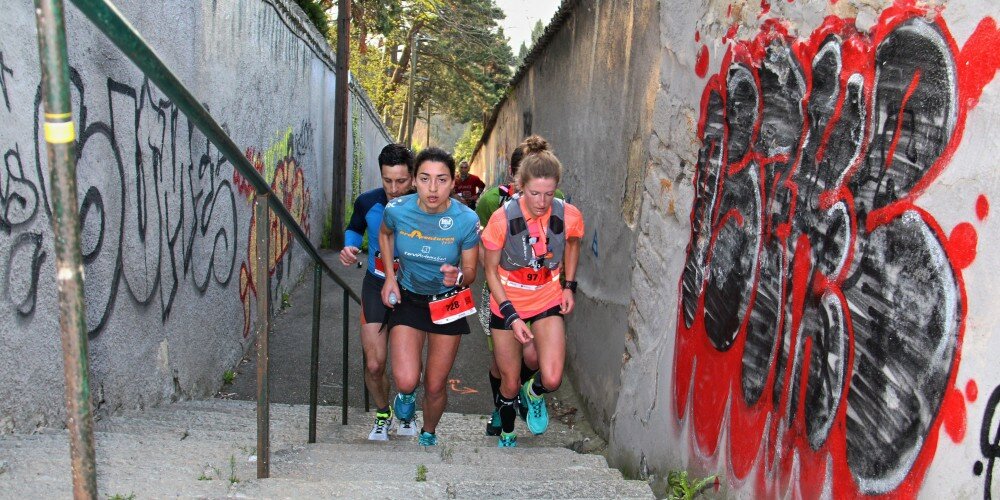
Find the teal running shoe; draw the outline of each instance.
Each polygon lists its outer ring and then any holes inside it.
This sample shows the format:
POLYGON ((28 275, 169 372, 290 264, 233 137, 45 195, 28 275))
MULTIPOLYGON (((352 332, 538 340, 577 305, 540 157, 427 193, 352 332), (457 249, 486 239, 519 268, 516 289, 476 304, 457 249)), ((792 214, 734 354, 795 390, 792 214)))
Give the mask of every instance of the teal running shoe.
POLYGON ((494 410, 490 419, 486 425, 486 436, 498 436, 501 434, 502 430, 501 420, 498 409, 494 409, 494 410))
POLYGON ((394 400, 393 404, 396 417, 403 421, 412 421, 415 413, 415 396, 412 394, 405 394, 399 393, 394 400))
POLYGON ((536 435, 540 435, 546 431, 548 424, 548 414, 544 396, 532 396, 530 393, 530 385, 533 380, 529 380, 520 388, 520 397, 521 401, 527 408, 526 424, 529 430, 536 435))
POLYGON ((418 440, 418 444, 422 446, 433 446, 437 445, 437 435, 421 430, 418 440))
POLYGON ((517 446, 517 438, 516 433, 505 433, 501 432, 498 442, 498 448, 511 448, 517 446))

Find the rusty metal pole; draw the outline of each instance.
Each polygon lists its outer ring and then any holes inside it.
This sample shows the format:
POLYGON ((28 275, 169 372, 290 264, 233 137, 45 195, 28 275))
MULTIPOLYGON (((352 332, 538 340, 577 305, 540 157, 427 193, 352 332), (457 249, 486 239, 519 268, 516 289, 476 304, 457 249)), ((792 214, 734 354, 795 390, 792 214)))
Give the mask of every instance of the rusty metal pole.
POLYGON ((311 347, 310 366, 310 395, 309 418, 308 443, 316 443, 317 406, 318 404, 318 376, 319 354, 320 321, 321 303, 322 267, 318 262, 314 266, 314 281, 313 314, 311 347))
POLYGON ((349 326, 349 308, 350 304, 347 289, 344 289, 343 296, 342 335, 342 350, 343 354, 342 358, 342 425, 348 425, 348 376, 349 372, 348 367, 349 361, 348 357, 349 347, 349 336, 348 332, 349 326))
POLYGON ((269 427, 269 335, 270 328, 269 313, 270 306, 269 265, 270 256, 269 239, 270 232, 268 194, 257 193, 255 201, 255 208, 257 251, 255 267, 255 277, 257 297, 257 340, 256 344, 257 362, 257 477, 261 479, 269 477, 270 456, 269 427))
POLYGON ((88 372, 88 350, 81 252, 75 164, 75 127, 72 115, 68 75, 69 71, 63 5, 61 0, 35 0, 36 20, 44 105, 44 128, 51 187, 52 219, 56 259, 56 282, 58 291, 60 327, 64 361, 65 393, 74 497, 78 499, 97 499, 95 452, 88 372))
POLYGON ((337 34, 338 38, 336 60, 335 116, 334 133, 333 183, 331 195, 331 210, 332 222, 330 240, 334 248, 342 248, 344 244, 344 231, 346 200, 346 188, 348 171, 347 162, 347 136, 349 128, 348 115, 349 83, 348 78, 350 66, 350 30, 351 0, 339 0, 338 5, 338 23, 337 34))

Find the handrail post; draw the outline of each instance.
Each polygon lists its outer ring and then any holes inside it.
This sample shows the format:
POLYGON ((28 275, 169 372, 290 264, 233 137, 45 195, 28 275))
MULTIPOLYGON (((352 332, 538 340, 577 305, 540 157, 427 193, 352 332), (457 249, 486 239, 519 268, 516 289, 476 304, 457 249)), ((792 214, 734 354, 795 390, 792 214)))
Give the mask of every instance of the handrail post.
POLYGON ((342 353, 342 425, 347 425, 348 415, 348 371, 349 336, 348 332, 349 326, 349 297, 346 287, 343 292, 343 308, 342 353))
POLYGON ((255 200, 256 235, 257 247, 255 277, 257 296, 257 340, 256 344, 257 360, 257 478, 269 478, 270 453, 269 430, 269 340, 270 323, 269 318, 270 299, 269 270, 270 251, 269 244, 270 226, 269 221, 268 194, 257 194, 255 200))
POLYGON ((322 267, 318 262, 314 264, 313 325, 310 366, 310 396, 309 419, 309 430, 308 443, 316 443, 316 430, 318 395, 318 379, 319 345, 321 300, 322 272, 322 267))
POLYGON ((55 250, 61 339, 64 362, 65 393, 74 497, 78 499, 97 499, 95 452, 88 372, 88 350, 80 238, 75 161, 75 133, 68 78, 69 72, 63 5, 61 0, 35 0, 36 20, 45 114, 44 131, 51 184, 52 218, 55 250))

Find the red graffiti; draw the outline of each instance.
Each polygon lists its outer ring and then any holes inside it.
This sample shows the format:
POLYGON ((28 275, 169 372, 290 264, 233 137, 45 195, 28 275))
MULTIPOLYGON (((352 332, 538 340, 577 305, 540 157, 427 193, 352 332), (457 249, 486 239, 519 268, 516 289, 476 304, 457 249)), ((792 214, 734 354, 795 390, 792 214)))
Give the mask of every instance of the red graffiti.
POLYGON ((966 397, 969 402, 975 402, 978 397, 978 386, 974 379, 970 379, 966 385, 966 397))
POLYGON ((707 72, 708 67, 709 63, 709 52, 707 46, 703 45, 699 51, 695 67, 695 71, 696 75, 700 78, 704 78, 707 72))
POLYGON ((980 221, 984 221, 987 217, 989 213, 990 208, 988 198, 984 195, 980 195, 977 199, 976 206, 976 213, 977 217, 980 221))
POLYGON ((944 429, 953 442, 958 443, 963 441, 965 437, 967 424, 965 400, 960 390, 953 389, 948 391, 941 406, 941 413, 943 416, 944 429))
MULTIPOLYGON (((731 484, 751 484, 761 497, 798 496, 916 495, 934 455, 941 426, 957 442, 965 437, 966 405, 955 385, 967 304, 962 271, 975 261, 978 236, 972 224, 959 223, 948 236, 934 217, 916 201, 948 165, 963 136, 966 117, 1000 66, 1000 32, 992 18, 985 18, 960 50, 940 13, 924 9, 907 0, 884 11, 870 32, 860 32, 851 20, 831 16, 807 38, 792 37, 782 21, 767 19, 754 39, 737 42, 735 24, 722 40, 734 40, 703 92, 698 132, 702 145, 696 167, 688 253, 681 280, 673 385, 676 418, 689 421, 695 455, 712 461, 724 437, 731 484)), ((981 220, 989 210, 984 199, 976 208, 981 220)))
POLYGON ((761 0, 760 4, 761 10, 762 11, 758 14, 758 18, 762 17, 768 13, 770 12, 771 6, 768 0, 761 0))
POLYGON ((954 266, 960 269, 965 269, 974 261, 977 251, 978 235, 976 230, 969 222, 963 222, 954 227, 949 237, 950 253, 954 266))
MULTIPOLYGON (((281 199, 285 207, 307 235, 310 234, 309 215, 311 195, 304 181, 303 171, 298 165, 293 155, 289 154, 280 160, 275 169, 271 187, 275 196, 281 199)), ((243 304, 244 318, 243 336, 248 337, 253 323, 252 306, 259 291, 254 278, 253 267, 256 263, 258 254, 256 212, 251 217, 249 227, 247 259, 240 266, 240 299, 243 304)), ((272 215, 269 221, 269 246, 268 267, 269 273, 273 275, 279 263, 290 249, 294 237, 283 223, 272 215)), ((246 155, 259 171, 263 171, 263 157, 253 149, 248 149, 246 155)))

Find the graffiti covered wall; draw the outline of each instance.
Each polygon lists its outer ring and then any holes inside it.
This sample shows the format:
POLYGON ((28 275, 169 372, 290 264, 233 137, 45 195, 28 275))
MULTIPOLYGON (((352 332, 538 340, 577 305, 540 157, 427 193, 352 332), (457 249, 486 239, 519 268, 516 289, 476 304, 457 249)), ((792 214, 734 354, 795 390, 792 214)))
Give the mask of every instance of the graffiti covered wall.
MULTIPOLYGON (((94 401, 100 412, 210 394, 218 387, 222 372, 235 364, 252 341, 258 285, 249 273, 257 253, 250 186, 177 108, 71 6, 67 8, 72 99, 78 137, 78 191, 94 401)), ((179 77, 218 119, 317 245, 330 194, 334 80, 332 53, 295 6, 283 0, 216 2, 191 0, 153 5, 123 1, 119 7, 179 77)), ((62 369, 55 286, 48 167, 40 133, 40 80, 32 3, 18 0, 8 14, 0 41, 0 124, 0 148, 4 158, 0 178, 0 433, 62 424, 62 369)), ((304 254, 280 223, 271 221, 271 294, 292 288, 306 263, 304 254)), ((364 124, 360 145, 379 149, 387 140, 381 125, 364 124)))
POLYGON ((653 121, 652 154, 636 252, 664 257, 637 261, 632 283, 637 306, 628 319, 637 335, 627 343, 620 395, 611 434, 611 461, 639 473, 663 477, 672 468, 721 476, 720 487, 732 495, 844 498, 864 495, 987 498, 1000 492, 996 471, 1000 389, 997 289, 990 277, 1000 258, 990 245, 999 233, 990 206, 1000 195, 995 170, 1000 144, 990 131, 1000 113, 998 6, 986 1, 910 2, 791 1, 785 2, 698 2, 662 13, 663 62, 657 107, 666 113, 653 121))

